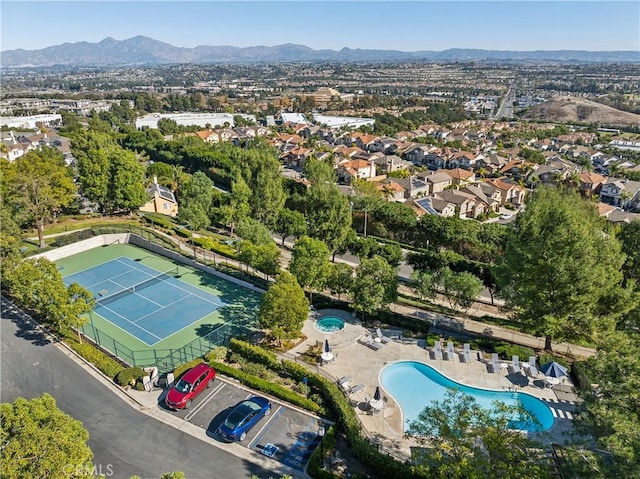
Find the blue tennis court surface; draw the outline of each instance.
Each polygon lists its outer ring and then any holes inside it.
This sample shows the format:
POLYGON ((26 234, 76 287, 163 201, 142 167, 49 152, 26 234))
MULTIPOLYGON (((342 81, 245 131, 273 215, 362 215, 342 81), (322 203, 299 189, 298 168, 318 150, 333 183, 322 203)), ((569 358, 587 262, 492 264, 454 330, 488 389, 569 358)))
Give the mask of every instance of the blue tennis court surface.
POLYGON ((95 312, 109 321, 151 346, 228 304, 218 296, 178 279, 178 268, 165 272, 158 271, 126 257, 121 257, 63 278, 67 285, 76 282, 93 293, 96 300, 95 312))

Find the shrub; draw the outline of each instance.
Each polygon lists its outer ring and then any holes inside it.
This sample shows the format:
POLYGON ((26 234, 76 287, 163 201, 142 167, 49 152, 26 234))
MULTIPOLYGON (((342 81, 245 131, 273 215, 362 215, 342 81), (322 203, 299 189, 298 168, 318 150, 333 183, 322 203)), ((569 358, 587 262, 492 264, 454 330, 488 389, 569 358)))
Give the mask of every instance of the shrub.
POLYGON ((139 381, 135 383, 134 388, 135 390, 140 391, 145 391, 145 389, 144 384, 140 381, 139 381))
POLYGON ((118 373, 114 379, 118 385, 123 387, 127 385, 133 386, 146 374, 142 368, 136 367, 130 367, 124 369, 118 373))
POLYGON ((232 247, 226 244, 221 243, 211 238, 207 237, 195 237, 190 240, 193 244, 204 249, 208 250, 236 260, 237 254, 236 250, 232 247))
POLYGON ((87 343, 80 343, 75 340, 65 339, 65 341, 72 349, 86 360, 95 366, 104 374, 113 380, 125 367, 117 361, 101 351, 91 344, 87 343))
POLYGON ((175 368, 173 372, 175 381, 177 380, 186 372, 190 369, 197 365, 197 364, 205 362, 203 358, 198 358, 183 364, 175 368))
POLYGON ((277 377, 277 373, 269 369, 262 364, 257 363, 253 362, 248 362, 242 366, 242 371, 248 374, 250 374, 269 381, 273 381, 277 377))
POLYGON ((249 360, 264 365, 268 368, 274 371, 280 371, 280 363, 276 355, 272 352, 268 351, 261 347, 252 345, 247 342, 232 338, 229 343, 229 347, 232 351, 249 360))
POLYGON ((206 362, 216 361, 220 361, 227 356, 228 350, 225 346, 215 346, 210 352, 205 355, 206 362))
POLYGON ((188 229, 184 227, 177 226, 173 228, 173 229, 178 236, 185 238, 190 238, 192 237, 192 233, 188 229))
POLYGON ((517 355, 521 361, 527 361, 529 357, 535 355, 535 351, 529 347, 519 345, 503 342, 502 342, 495 345, 495 351, 504 359, 511 359, 512 355, 517 355))

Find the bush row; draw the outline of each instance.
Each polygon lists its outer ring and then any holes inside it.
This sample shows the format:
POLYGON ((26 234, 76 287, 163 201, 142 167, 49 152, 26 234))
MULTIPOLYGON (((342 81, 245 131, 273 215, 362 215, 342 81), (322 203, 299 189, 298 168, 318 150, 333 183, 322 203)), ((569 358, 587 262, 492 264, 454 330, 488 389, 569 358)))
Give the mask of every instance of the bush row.
POLYGON ((116 375, 114 379, 117 384, 122 387, 129 385, 130 386, 134 386, 139 381, 146 375, 145 371, 139 367, 130 367, 122 370, 116 375))
POLYGON ((237 254, 236 250, 232 247, 226 244, 221 243, 212 238, 208 237, 194 237, 191 241, 194 245, 232 259, 237 259, 237 254))
POLYGON ((239 340, 235 338, 231 338, 229 345, 229 349, 238 354, 253 362, 259 363, 277 372, 280 370, 280 363, 276 355, 272 352, 260 347, 252 345, 244 341, 239 340))
POLYGON ((69 335, 64 338, 66 344, 74 350, 74 351, 96 367, 106 376, 113 379, 126 367, 108 355, 103 352, 93 345, 89 343, 80 343, 73 336, 69 335))
POLYGON ((236 379, 247 386, 261 391, 315 413, 323 413, 322 408, 314 402, 306 398, 301 396, 293 391, 280 385, 257 377, 246 373, 241 370, 234 368, 222 363, 212 361, 210 364, 217 372, 236 379))

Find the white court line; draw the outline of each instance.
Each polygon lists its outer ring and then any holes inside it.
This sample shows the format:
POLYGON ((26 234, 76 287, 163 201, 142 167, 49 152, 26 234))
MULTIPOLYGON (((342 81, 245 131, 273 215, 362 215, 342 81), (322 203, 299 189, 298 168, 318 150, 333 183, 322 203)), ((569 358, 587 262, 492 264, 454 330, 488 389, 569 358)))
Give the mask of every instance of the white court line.
MULTIPOLYGON (((152 336, 156 338, 160 341, 164 338, 159 337, 151 332, 137 325, 131 321, 127 318, 114 311, 106 306, 101 305, 99 306, 108 310, 117 316, 125 320, 129 323, 142 330, 148 333, 152 336)), ((131 335, 131 333, 126 330, 127 329, 121 328, 119 329, 121 329, 131 335)), ((145 342, 147 345, 151 345, 150 344, 143 340, 142 341, 145 342)), ((116 324, 111 321, 109 321, 110 323, 115 325, 116 324)), ((134 335, 137 339, 141 340, 141 339, 134 335)), ((108 318, 104 319, 108 320, 108 318)))
POLYGON ((185 416, 184 420, 190 420, 194 416, 219 392, 227 385, 219 382, 216 386, 204 399, 197 407, 193 409, 185 416))

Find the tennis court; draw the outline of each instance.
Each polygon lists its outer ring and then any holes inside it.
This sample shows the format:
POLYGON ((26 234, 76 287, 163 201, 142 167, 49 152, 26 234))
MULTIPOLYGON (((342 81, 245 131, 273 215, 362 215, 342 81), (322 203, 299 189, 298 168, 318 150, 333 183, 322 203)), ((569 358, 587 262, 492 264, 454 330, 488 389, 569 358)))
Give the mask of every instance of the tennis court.
POLYGON ((131 244, 113 244, 83 251, 55 261, 66 283, 76 282, 92 292, 97 302, 95 310, 89 315, 86 333, 116 355, 131 363, 131 354, 135 353, 135 361, 145 363, 147 358, 161 357, 195 341, 205 340, 213 332, 226 324, 226 334, 241 335, 256 327, 262 294, 219 277, 196 269, 131 244))
POLYGON ((181 267, 177 266, 167 271, 161 272, 126 257, 120 257, 64 278, 67 284, 77 282, 92 292, 96 300, 95 312, 139 339, 149 345, 153 345, 167 337, 214 312, 227 304, 220 297, 179 280, 181 267))

